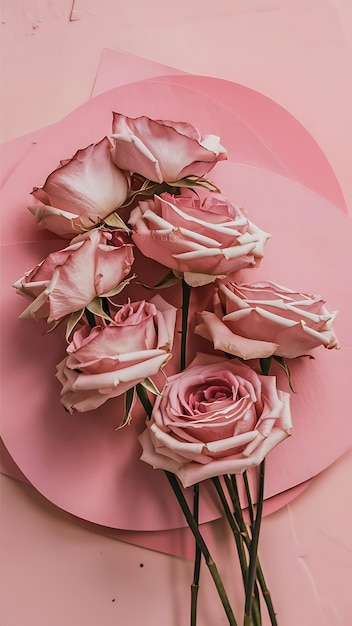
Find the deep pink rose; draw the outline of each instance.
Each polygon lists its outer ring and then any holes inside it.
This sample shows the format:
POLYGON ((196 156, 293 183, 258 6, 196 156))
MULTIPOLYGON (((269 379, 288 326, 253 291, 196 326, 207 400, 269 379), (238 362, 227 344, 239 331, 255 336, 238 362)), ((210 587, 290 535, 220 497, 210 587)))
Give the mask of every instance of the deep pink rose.
POLYGON ((106 326, 97 326, 91 329, 86 325, 74 333, 73 338, 67 349, 68 356, 57 366, 57 376, 62 384, 61 401, 65 408, 71 413, 75 410, 82 412, 98 408, 109 399, 120 395, 144 380, 156 376, 169 359, 172 349, 176 316, 176 310, 159 296, 155 296, 149 303, 144 301, 125 304, 116 314, 113 322, 106 326))
POLYGON ((140 437, 143 450, 141 459, 156 468, 164 469, 175 473, 185 487, 212 477, 227 474, 240 473, 253 466, 260 464, 267 453, 291 433, 291 420, 288 393, 276 389, 276 377, 259 375, 249 367, 231 360, 199 354, 191 365, 182 372, 170 377, 163 396, 156 399, 151 420, 147 422, 147 427, 140 437))
POLYGON ((58 320, 71 313, 82 309, 98 296, 103 296, 115 289, 130 272, 133 261, 133 246, 126 232, 119 230, 94 229, 73 239, 69 246, 51 254, 31 271, 26 273, 14 286, 19 294, 24 296, 32 301, 21 315, 21 319, 30 318, 47 318, 48 323, 58 320))
POLYGON ((113 160, 120 168, 141 174, 146 178, 159 183, 177 181, 189 175, 203 176, 213 168, 216 162, 227 158, 225 149, 221 145, 218 137, 213 135, 201 136, 197 128, 188 123, 163 120, 152 120, 145 116, 134 118, 130 118, 118 113, 114 113, 113 122, 113 138, 115 146, 113 152, 113 160))
POLYGON ((201 322, 195 329, 196 333, 213 342, 215 348, 245 359, 250 359, 268 357, 274 354, 280 356, 289 358, 300 357, 321 344, 330 349, 339 347, 332 326, 336 313, 329 313, 321 297, 293 291, 271 282, 260 282, 252 284, 221 284, 218 288, 218 297, 215 304, 215 313, 204 311, 200 314, 201 322))
POLYGON ((255 226, 236 208, 221 196, 216 194, 206 195, 202 201, 196 194, 175 196, 164 193, 149 200, 143 201, 131 212, 129 223, 133 231, 133 241, 143 254, 174 270, 184 273, 184 278, 189 285, 196 286, 212 282, 218 277, 228 275, 241 269, 258 265, 263 255, 264 246, 269 236, 255 226))
POLYGON ((43 203, 43 205, 29 207, 30 212, 35 216, 40 228, 46 228, 62 236, 71 236, 102 221, 108 215, 118 208, 125 201, 129 187, 129 177, 127 173, 120 170, 113 162, 111 156, 111 144, 106 137, 98 143, 78 151, 71 160, 63 161, 60 167, 52 172, 48 177, 43 187, 34 189, 31 194, 43 203))

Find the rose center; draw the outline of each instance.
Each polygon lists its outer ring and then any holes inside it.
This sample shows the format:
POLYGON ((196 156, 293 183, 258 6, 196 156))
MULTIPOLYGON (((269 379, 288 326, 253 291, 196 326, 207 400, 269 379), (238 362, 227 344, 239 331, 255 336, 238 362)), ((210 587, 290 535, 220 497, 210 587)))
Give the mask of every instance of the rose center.
POLYGON ((227 386, 222 379, 214 379, 198 387, 197 390, 190 392, 189 397, 189 401, 188 403, 191 410, 196 412, 205 413, 208 409, 210 404, 217 402, 223 402, 223 401, 233 397, 232 389, 227 386))

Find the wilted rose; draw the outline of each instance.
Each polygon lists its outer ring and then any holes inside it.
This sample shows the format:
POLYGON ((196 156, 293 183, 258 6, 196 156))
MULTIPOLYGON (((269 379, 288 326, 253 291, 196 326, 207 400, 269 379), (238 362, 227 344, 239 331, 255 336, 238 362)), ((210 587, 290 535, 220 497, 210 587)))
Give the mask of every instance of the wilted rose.
POLYGON ((134 242, 144 255, 150 257, 169 268, 184 273, 184 278, 188 284, 196 286, 212 282, 219 276, 229 275, 241 269, 258 265, 263 255, 264 246, 269 236, 251 223, 242 212, 218 194, 205 195, 202 201, 196 194, 175 196, 164 193, 149 200, 143 201, 131 212, 129 223, 133 231, 132 237, 134 242))
POLYGON ((61 166, 49 175, 42 188, 34 188, 32 195, 44 204, 28 207, 36 219, 40 228, 46 228, 62 236, 71 236, 98 223, 120 206, 126 199, 129 187, 129 175, 118 168, 113 162, 111 156, 111 144, 106 137, 98 143, 78 151, 71 160, 62 162, 61 166))
POLYGON ((17 293, 26 297, 32 301, 21 315, 21 319, 30 318, 47 318, 48 322, 56 321, 73 312, 78 311, 88 305, 96 296, 103 296, 115 289, 130 272, 133 261, 133 246, 127 233, 121 230, 94 229, 74 238, 68 247, 52 253, 43 261, 14 284, 17 293))
POLYGON ((325 306, 324 300, 319 296, 296 292, 271 282, 260 282, 252 284, 221 284, 218 288, 218 298, 215 305, 215 313, 204 311, 200 314, 201 322, 195 329, 196 333, 213 342, 215 348, 245 359, 263 358, 274 355, 290 358, 299 357, 320 345, 330 349, 338 347, 338 342, 332 327, 336 312, 329 313, 325 306))
POLYGON ((151 418, 139 439, 144 450, 141 459, 154 467, 170 471, 177 475, 185 487, 209 478, 225 474, 241 473, 248 468, 260 464, 266 454, 291 434, 291 420, 288 393, 276 389, 276 377, 259 375, 249 367, 231 360, 199 354, 193 363, 182 372, 170 377, 163 396, 156 399, 151 418))
POLYGON ((219 137, 212 135, 201 136, 197 128, 188 123, 163 120, 153 120, 145 116, 131 118, 118 113, 114 113, 113 122, 113 138, 114 142, 113 159, 118 167, 140 174, 146 178, 156 182, 175 182, 189 175, 202 176, 211 170, 218 161, 226 159, 226 151, 220 144, 219 137))
POLYGON ((61 401, 65 408, 71 413, 75 410, 82 412, 95 409, 111 398, 121 395, 144 380, 156 376, 170 358, 173 342, 176 314, 176 310, 158 295, 149 302, 132 302, 121 307, 109 325, 91 328, 84 326, 75 332, 72 340, 67 349, 68 356, 57 366, 57 376, 62 384, 61 401))

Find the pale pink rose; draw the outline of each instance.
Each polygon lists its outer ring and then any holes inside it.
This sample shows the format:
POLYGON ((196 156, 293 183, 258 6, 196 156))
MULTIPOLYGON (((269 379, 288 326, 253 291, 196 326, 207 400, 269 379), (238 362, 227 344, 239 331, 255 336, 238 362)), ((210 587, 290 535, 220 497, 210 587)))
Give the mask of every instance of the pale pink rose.
POLYGON ((251 223, 241 212, 220 195, 214 194, 206 196, 202 199, 188 191, 188 195, 174 196, 164 193, 149 200, 143 201, 131 212, 129 223, 133 231, 132 236, 134 242, 144 255, 153 259, 169 268, 184 274, 185 281, 192 286, 197 286, 215 281, 217 277, 228 275, 244 268, 257 266, 263 256, 264 246, 269 236, 251 223))
POLYGON ((52 253, 36 267, 14 284, 17 293, 26 297, 32 301, 21 315, 21 319, 30 318, 47 318, 48 323, 58 320, 71 313, 82 309, 98 296, 103 296, 115 289, 130 272, 133 261, 133 246, 126 232, 119 230, 94 229, 75 238, 68 247, 52 253))
POLYGON ((213 342, 214 348, 246 359, 262 358, 274 355, 289 358, 299 357, 320 345, 330 349, 339 347, 332 325, 337 312, 329 313, 322 297, 296 292, 271 282, 259 282, 252 284, 221 284, 218 288, 218 297, 215 303, 214 312, 203 311, 200 316, 202 321, 195 329, 196 333, 213 342))
POLYGON ((276 377, 262 376, 247 366, 233 361, 199 353, 193 363, 182 372, 170 377, 163 396, 156 399, 151 418, 139 439, 143 448, 141 459, 154 467, 170 471, 176 474, 185 487, 212 477, 227 474, 241 473, 251 467, 260 464, 268 452, 290 435, 292 425, 289 404, 289 394, 276 389, 276 377))
POLYGON ((107 216, 119 207, 126 199, 130 183, 128 174, 120 170, 113 162, 111 156, 111 144, 106 137, 98 143, 78 151, 71 160, 63 161, 60 167, 52 172, 46 180, 43 188, 34 188, 32 195, 43 203, 42 205, 27 207, 35 217, 41 229, 48 229, 62 236, 71 236, 100 222, 107 216))
POLYGON ((226 151, 220 144, 219 137, 212 135, 201 136, 197 128, 188 123, 163 120, 152 120, 145 116, 134 118, 130 118, 118 113, 114 113, 113 122, 113 138, 115 146, 113 152, 113 160, 119 167, 142 175, 146 178, 159 183, 177 181, 189 175, 203 176, 213 168, 216 162, 227 158, 226 151))
POLYGON ((73 338, 67 349, 68 356, 57 366, 57 376, 62 385, 61 401, 65 408, 71 413, 75 410, 83 412, 97 408, 109 399, 120 395, 144 380, 156 376, 170 358, 172 349, 176 316, 176 310, 158 295, 149 302, 142 301, 130 303, 122 306, 115 316, 113 322, 106 326, 98 326, 91 328, 84 326, 73 334, 73 338))

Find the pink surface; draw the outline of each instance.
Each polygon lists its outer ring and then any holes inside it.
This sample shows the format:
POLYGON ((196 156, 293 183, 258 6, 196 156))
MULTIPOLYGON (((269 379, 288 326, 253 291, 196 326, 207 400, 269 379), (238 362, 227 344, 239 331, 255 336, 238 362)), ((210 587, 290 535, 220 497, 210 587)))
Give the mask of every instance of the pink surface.
MULTIPOLYGON (((143 531, 121 530, 105 526, 98 525, 70 515, 66 518, 74 520, 74 522, 85 528, 103 535, 138 546, 184 558, 193 559, 194 555, 194 540, 187 528, 182 528, 170 529, 162 531, 143 531)), ((267 498, 264 503, 263 512, 264 516, 269 515, 279 509, 287 502, 294 499, 308 487, 310 480, 291 489, 287 492, 271 498, 267 498)), ((1 463, 1 470, 4 475, 9 476, 29 485, 29 481, 19 469, 8 452, 1 439, 0 441, 1 463)), ((214 535, 214 522, 210 523, 204 523, 202 526, 202 533, 208 545, 213 547, 216 543, 216 535, 214 535)))
POLYGON ((186 0, 179 0, 176 12, 171 1, 166 0, 161 11, 159 0, 152 0, 144 4, 137 0, 114 4, 109 0, 62 0, 59 4, 46 0, 3 0, 1 24, 4 55, 1 70, 2 83, 6 88, 6 96, 3 100, 2 137, 8 139, 55 121, 89 98, 103 48, 115 48, 195 74, 215 76, 245 85, 271 98, 295 116, 313 136, 326 154, 344 191, 348 206, 352 207, 352 183, 350 173, 352 138, 350 65, 352 53, 350 26, 352 19, 352 4, 347 0, 255 0, 244 0, 217 0, 196 0, 191 4, 186 0))
MULTIPOLYGON (((207 2, 187 4, 187 20, 180 4, 179 16, 170 19, 171 4, 161 13, 154 0, 144 6, 130 2, 122 8, 106 0, 82 0, 74 2, 65 0, 58 6, 43 0, 14 3, 4 0, 2 19, 7 62, 2 69, 7 93, 3 100, 3 138, 9 138, 58 119, 89 96, 102 47, 118 45, 126 50, 181 67, 186 71, 210 74, 245 84, 274 99, 298 118, 320 144, 336 172, 348 204, 352 206, 352 192, 350 172, 351 111, 349 71, 351 4, 345 0, 307 0, 282 3, 263 0, 249 3, 207 2), (143 20, 135 21, 136 12, 143 20)), ((127 546, 76 527, 30 490, 3 478, 2 484, 3 518, 1 538, 4 568, 1 599, 3 619, 10 626, 32 622, 39 625, 115 624, 117 620, 132 625, 161 623, 183 625, 188 618, 187 596, 192 567, 175 559, 127 546)), ((349 527, 352 509, 347 480, 350 474, 351 456, 347 455, 312 482, 305 494, 276 514, 264 520, 261 545, 264 564, 274 594, 280 625, 287 626, 319 624, 343 626, 351 621, 352 611, 349 589, 352 565, 349 527)), ((200 623, 205 626, 221 623, 222 614, 203 574, 200 623)), ((232 567, 223 530, 219 527, 217 536, 223 535, 218 555, 228 580, 232 581, 232 567)))
MULTIPOLYGON (((62 512, 46 501, 30 487, 2 477, 2 544, 3 574, 0 589, 2 621, 9 626, 27 623, 53 626, 103 623, 107 626, 119 624, 154 626, 158 624, 181 626, 188 623, 189 587, 193 569, 193 563, 122 543, 77 525, 62 512)), ((352 504, 350 491, 343 488, 352 460, 351 453, 313 481, 303 496, 263 521, 260 555, 274 597, 279 624, 283 626, 333 626, 347 626, 352 610, 350 590, 351 552, 350 517, 352 504), (328 493, 329 507, 325 506, 328 493)), ((222 519, 213 523, 213 534, 216 539, 215 557, 220 567, 229 594, 240 614, 242 605, 240 574, 236 569, 227 528, 222 519)), ((206 626, 225 624, 222 611, 205 567, 202 571, 199 604, 199 625, 206 626)), ((264 618, 263 625, 268 626, 268 621, 264 618)))

